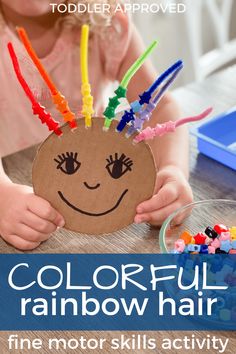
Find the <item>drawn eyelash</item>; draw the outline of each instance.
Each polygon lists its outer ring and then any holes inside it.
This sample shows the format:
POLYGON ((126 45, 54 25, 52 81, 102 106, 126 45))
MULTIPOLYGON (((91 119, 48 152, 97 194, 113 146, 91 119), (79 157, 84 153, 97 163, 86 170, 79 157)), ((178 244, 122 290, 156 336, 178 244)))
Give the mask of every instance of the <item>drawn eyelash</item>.
POLYGON ((113 155, 110 155, 108 159, 106 159, 107 163, 106 168, 112 178, 117 179, 124 175, 127 172, 132 170, 133 162, 129 157, 126 157, 126 155, 122 153, 120 157, 119 157, 118 153, 115 153, 113 157, 113 155))
POLYGON ((57 156, 57 158, 54 158, 54 160, 57 164, 57 169, 59 169, 66 174, 71 175, 78 171, 79 167, 80 169, 81 164, 78 160, 78 153, 68 152, 64 153, 63 153, 57 156))

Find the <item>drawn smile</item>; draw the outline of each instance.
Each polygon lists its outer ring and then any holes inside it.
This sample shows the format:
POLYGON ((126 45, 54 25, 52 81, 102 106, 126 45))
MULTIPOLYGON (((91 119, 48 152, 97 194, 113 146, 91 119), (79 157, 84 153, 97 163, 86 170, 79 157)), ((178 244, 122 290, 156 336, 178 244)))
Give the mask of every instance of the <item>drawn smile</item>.
POLYGON ((58 193, 63 202, 69 206, 71 208, 83 214, 90 216, 102 216, 107 214, 115 210, 120 204, 125 195, 128 191, 128 189, 126 189, 121 195, 115 205, 110 209, 106 211, 99 213, 93 213, 82 210, 79 208, 78 208, 72 204, 66 199, 61 191, 58 191, 58 193))

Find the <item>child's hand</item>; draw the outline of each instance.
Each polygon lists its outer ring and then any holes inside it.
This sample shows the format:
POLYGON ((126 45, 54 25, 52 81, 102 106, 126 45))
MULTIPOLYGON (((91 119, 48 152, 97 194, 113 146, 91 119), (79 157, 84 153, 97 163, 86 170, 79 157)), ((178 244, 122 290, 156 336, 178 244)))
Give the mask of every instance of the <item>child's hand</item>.
POLYGON ((35 248, 43 241, 47 240, 50 236, 50 234, 56 230, 58 226, 61 227, 65 224, 63 217, 45 200, 33 194, 33 189, 27 186, 14 184, 10 182, 11 183, 5 183, 0 185, 0 234, 5 241, 11 244, 15 247, 22 250, 31 250, 35 248))
MULTIPOLYGON (((134 221, 137 223, 148 222, 153 225, 160 226, 169 215, 177 209, 193 201, 193 197, 191 188, 186 178, 183 173, 178 167, 172 166, 167 166, 159 171, 157 174, 157 178, 156 183, 155 192, 152 198, 142 203, 137 206, 137 214, 134 221)), ((182 216, 183 218, 174 221, 179 224, 186 215, 182 216)))

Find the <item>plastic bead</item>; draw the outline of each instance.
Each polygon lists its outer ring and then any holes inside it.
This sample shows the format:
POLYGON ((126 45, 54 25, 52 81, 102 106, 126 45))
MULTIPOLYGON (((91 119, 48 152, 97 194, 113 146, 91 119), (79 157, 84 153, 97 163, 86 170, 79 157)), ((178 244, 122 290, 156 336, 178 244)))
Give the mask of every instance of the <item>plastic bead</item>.
POLYGON ((134 113, 136 113, 140 111, 142 107, 139 101, 135 101, 130 104, 131 108, 132 109, 134 113))
POLYGON ((175 249, 179 252, 183 252, 185 248, 185 245, 184 240, 180 239, 178 239, 175 243, 175 249))
POLYGON ((91 91, 90 84, 86 83, 84 83, 81 88, 82 100, 83 104, 82 108, 82 112, 81 112, 85 118, 85 123, 86 127, 91 127, 91 120, 93 113, 94 115, 93 104, 93 96, 91 95, 91 91))
POLYGON ((118 132, 121 132, 130 121, 134 120, 134 114, 133 110, 129 110, 131 111, 125 111, 119 123, 118 122, 117 128, 116 128, 118 132))
POLYGON ((217 232, 212 228, 209 226, 205 229, 205 234, 209 237, 213 239, 217 238, 218 236, 217 232))
POLYGON ((108 118, 109 119, 113 118, 114 116, 115 118, 115 109, 112 107, 107 107, 105 111, 104 112, 104 116, 108 118))
POLYGON ((232 239, 231 238, 230 232, 222 232, 219 238, 220 241, 224 241, 232 239))
POLYGON ((218 224, 214 226, 214 230, 220 235, 222 232, 226 232, 230 230, 224 225, 222 224, 218 224))
POLYGON ((150 101, 151 97, 151 93, 148 91, 144 91, 146 92, 142 92, 144 93, 138 97, 140 97, 140 101, 139 101, 141 105, 146 104, 148 104, 150 101))
POLYGON ((213 240, 215 241, 211 242, 211 247, 212 245, 215 249, 220 248, 220 244, 221 244, 219 239, 217 238, 215 239, 213 240))
POLYGON ((190 244, 189 243, 188 248, 189 252, 200 252, 200 245, 190 244))
POLYGON ((190 244, 192 239, 192 235, 187 231, 185 231, 181 234, 180 239, 183 239, 185 243, 185 245, 186 245, 190 244))
POLYGON ((229 240, 225 240, 227 241, 221 241, 221 243, 220 250, 225 251, 227 254, 231 248, 231 244, 229 240))
POLYGON ((207 254, 208 254, 208 245, 204 245, 206 244, 200 246, 200 253, 207 254))
POLYGON ((211 254, 215 254, 215 248, 212 246, 208 246, 208 253, 211 254))
POLYGON ((230 232, 231 236, 232 239, 236 239, 236 226, 232 226, 234 227, 230 228, 230 232))
POLYGON ((206 236, 202 233, 198 233, 195 237, 194 235, 195 242, 196 244, 201 245, 205 244, 206 238, 206 236))
POLYGON ((227 252, 223 250, 222 250, 219 248, 218 247, 215 251, 216 254, 227 254, 227 252))
POLYGON ((115 92, 118 98, 124 98, 126 97, 127 89, 120 86, 115 90, 115 92))
POLYGON ((236 250, 236 240, 234 240, 231 242, 232 248, 234 250, 236 250))
POLYGON ((63 134, 60 128, 59 122, 55 121, 52 117, 50 113, 48 113, 45 111, 45 107, 39 104, 40 103, 34 103, 36 104, 32 105, 33 114, 38 116, 43 124, 46 123, 48 127, 49 131, 54 131, 57 136, 61 136, 63 134))
POLYGON ((53 95, 52 98, 55 105, 57 105, 57 107, 58 111, 62 114, 65 121, 65 122, 69 122, 69 123, 75 120, 75 114, 70 111, 68 104, 68 102, 63 95, 59 92, 56 93, 58 94, 53 95))
POLYGON ((126 97, 126 95, 127 89, 123 88, 124 87, 119 86, 115 92, 116 96, 113 97, 109 99, 109 103, 108 106, 104 112, 105 113, 103 113, 106 118, 105 123, 105 127, 108 128, 110 127, 112 119, 115 118, 115 113, 116 109, 120 103, 119 98, 126 97))
POLYGON ((190 243, 192 244, 195 244, 195 240, 193 236, 190 243))

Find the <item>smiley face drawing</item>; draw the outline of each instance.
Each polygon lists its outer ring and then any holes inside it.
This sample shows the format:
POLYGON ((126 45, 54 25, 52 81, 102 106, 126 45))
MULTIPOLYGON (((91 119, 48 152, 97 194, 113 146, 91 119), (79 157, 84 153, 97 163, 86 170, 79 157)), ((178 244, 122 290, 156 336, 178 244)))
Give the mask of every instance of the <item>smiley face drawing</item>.
POLYGON ((34 161, 32 174, 33 186, 35 194, 49 201, 64 217, 66 222, 65 228, 81 233, 92 234, 101 234, 114 232, 127 226, 132 223, 136 212, 136 206, 141 202, 151 197, 154 191, 156 172, 153 156, 148 145, 144 143, 134 145, 131 139, 125 138, 125 132, 119 134, 115 130, 117 122, 113 120, 111 128, 105 133, 102 128, 104 123, 104 118, 93 118, 93 126, 87 130, 84 126, 84 119, 77 120, 78 128, 72 132, 67 124, 62 127, 63 135, 59 139, 55 134, 51 134, 40 147, 34 161))

